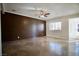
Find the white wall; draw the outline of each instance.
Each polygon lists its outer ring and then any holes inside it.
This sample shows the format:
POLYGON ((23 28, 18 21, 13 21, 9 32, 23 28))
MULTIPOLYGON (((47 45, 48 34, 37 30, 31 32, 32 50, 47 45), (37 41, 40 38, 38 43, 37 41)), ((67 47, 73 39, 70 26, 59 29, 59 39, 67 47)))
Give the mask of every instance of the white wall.
POLYGON ((61 18, 57 18, 46 21, 46 35, 50 37, 61 38, 68 39, 68 21, 67 17, 59 17, 61 18), (62 29, 60 32, 54 32, 49 30, 49 23, 51 23, 52 22, 62 22, 62 27, 61 25, 62 29))
POLYGON ((75 13, 77 14, 74 14, 66 16, 59 17, 52 19, 46 21, 46 35, 50 37, 61 38, 67 39, 72 38, 78 38, 79 40, 79 32, 77 32, 77 24, 79 24, 79 13, 75 13), (49 23, 53 23, 51 22, 62 22, 62 28, 61 32, 54 32, 49 30, 49 23))
POLYGON ((69 21, 69 38, 79 38, 78 26, 79 22, 79 17, 77 18, 70 18, 69 21))

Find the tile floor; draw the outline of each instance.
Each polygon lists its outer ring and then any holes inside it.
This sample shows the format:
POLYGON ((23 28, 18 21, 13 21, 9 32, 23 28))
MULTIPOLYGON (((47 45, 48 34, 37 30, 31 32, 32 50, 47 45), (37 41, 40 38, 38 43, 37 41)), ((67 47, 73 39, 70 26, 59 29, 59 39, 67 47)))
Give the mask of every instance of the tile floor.
POLYGON ((79 41, 78 40, 76 41, 77 40, 72 41, 68 41, 68 39, 57 39, 49 37, 39 37, 35 38, 25 39, 21 40, 11 41, 3 43, 3 56, 6 56, 4 55, 9 56, 78 56, 79 54, 79 41))

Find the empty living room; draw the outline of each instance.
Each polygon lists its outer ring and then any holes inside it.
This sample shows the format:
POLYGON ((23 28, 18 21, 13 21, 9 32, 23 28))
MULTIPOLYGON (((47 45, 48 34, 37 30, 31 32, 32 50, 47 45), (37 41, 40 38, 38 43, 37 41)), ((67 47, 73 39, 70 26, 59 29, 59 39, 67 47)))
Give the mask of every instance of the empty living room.
POLYGON ((0 55, 5 56, 79 56, 79 3, 0 3, 0 13, 1 11, 0 15, 1 21, 0 25, 1 25, 0 33, 1 37, 0 38, 1 38, 0 43, 1 47, 0 45, 0 54, 2 51, 2 55, 1 53, 0 55))

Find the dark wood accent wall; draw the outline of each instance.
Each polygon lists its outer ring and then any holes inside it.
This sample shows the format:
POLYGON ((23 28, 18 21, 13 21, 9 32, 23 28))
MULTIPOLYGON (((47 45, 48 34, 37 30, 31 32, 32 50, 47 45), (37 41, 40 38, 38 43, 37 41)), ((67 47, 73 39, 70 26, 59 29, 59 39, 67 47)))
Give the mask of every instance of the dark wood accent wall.
POLYGON ((10 41, 19 39, 23 39, 36 37, 45 36, 46 34, 46 22, 45 21, 32 18, 23 16, 10 13, 5 12, 7 13, 3 14, 1 14, 1 19, 2 33, 2 40, 5 41, 10 41))

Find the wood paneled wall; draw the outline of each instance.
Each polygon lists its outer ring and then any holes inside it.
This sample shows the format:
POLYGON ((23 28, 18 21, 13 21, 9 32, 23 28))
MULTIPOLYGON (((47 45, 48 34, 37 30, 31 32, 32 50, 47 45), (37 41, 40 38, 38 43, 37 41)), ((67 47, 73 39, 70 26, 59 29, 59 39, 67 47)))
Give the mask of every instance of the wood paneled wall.
POLYGON ((5 12, 7 13, 3 14, 1 14, 1 19, 2 33, 2 40, 5 41, 10 41, 19 39, 23 39, 37 37, 42 36, 46 36, 46 21, 36 19, 28 17, 23 16, 10 13, 5 12))

